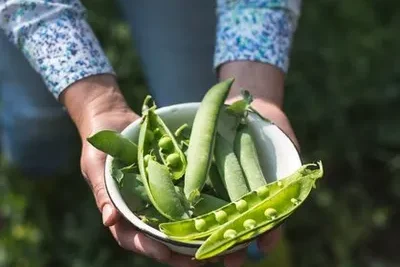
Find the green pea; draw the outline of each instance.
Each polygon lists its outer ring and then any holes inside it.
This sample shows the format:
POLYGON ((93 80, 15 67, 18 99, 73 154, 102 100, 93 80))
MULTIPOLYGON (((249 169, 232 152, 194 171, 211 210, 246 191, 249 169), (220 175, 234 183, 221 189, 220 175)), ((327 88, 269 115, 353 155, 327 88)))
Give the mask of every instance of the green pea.
POLYGON ((171 153, 173 154, 169 154, 166 158, 167 166, 174 167, 176 167, 180 165, 181 161, 180 155, 177 153, 171 153))
POLYGON ((147 129, 146 134, 146 142, 150 143, 153 142, 154 138, 154 134, 151 130, 147 129))
POLYGON ((292 198, 291 201, 294 205, 298 205, 300 202, 300 200, 295 198, 292 198))
POLYGON ((146 167, 149 161, 152 157, 150 154, 148 154, 144 156, 144 160, 146 167))
POLYGON ((256 188, 257 195, 261 198, 266 198, 270 193, 269 187, 265 186, 263 186, 259 187, 257 190, 256 188))
POLYGON ((230 143, 223 137, 218 133, 216 134, 215 153, 215 161, 219 172, 221 177, 229 196, 231 201, 237 200, 250 191, 248 188, 242 169, 230 143))
POLYGON ((173 144, 171 138, 167 136, 164 136, 159 140, 158 145, 163 151, 171 151, 173 148, 173 144))
POLYGON ((223 236, 224 236, 225 239, 231 239, 235 237, 236 237, 237 233, 236 231, 232 229, 229 229, 225 231, 223 236))
POLYGON ((236 203, 235 201, 236 209, 241 213, 245 212, 248 208, 248 204, 245 200, 242 199, 238 200, 236 203))
POLYGON ((315 172, 302 173, 302 177, 293 181, 287 185, 281 190, 274 195, 265 199, 255 206, 239 216, 231 220, 217 229, 210 235, 196 252, 195 257, 198 260, 203 260, 220 254, 239 243, 245 242, 272 229, 286 219, 297 210, 306 199, 315 185, 316 180, 322 177, 323 174, 322 163, 318 162, 319 169, 315 172), (269 207, 274 207, 277 213, 273 220, 265 220, 265 214, 269 207), (226 231, 231 229, 237 232, 234 238, 226 239, 226 231), (250 219, 256 221, 256 226, 252 228, 245 227, 245 222, 250 219), (291 201, 294 198, 300 201, 296 206, 291 201))
POLYGON ((211 162, 214 145, 218 119, 220 111, 229 92, 234 79, 231 78, 217 84, 210 88, 203 98, 194 118, 191 134, 189 146, 187 150, 187 166, 185 176, 184 192, 189 201, 195 201, 192 196, 196 196, 202 189, 206 181, 211 162))
POLYGON ((154 136, 156 139, 160 139, 162 136, 161 130, 159 128, 155 128, 157 129, 154 129, 153 134, 154 132, 154 136))
POLYGON ((264 213, 264 215, 268 218, 272 219, 276 217, 277 215, 277 211, 275 209, 271 208, 267 208, 264 213))
POLYGON ((243 222, 243 227, 246 229, 253 229, 256 225, 256 221, 252 219, 247 219, 247 220, 243 222))
POLYGON ((260 187, 267 183, 262 171, 259 161, 256 146, 250 131, 249 126, 245 124, 238 127, 235 138, 234 143, 234 149, 235 153, 238 158, 244 173, 250 190, 255 190, 260 187))
MULTIPOLYGON (((235 219, 243 214, 238 211, 237 206, 241 206, 235 203, 242 203, 238 201, 236 202, 231 202, 220 208, 193 218, 176 222, 169 222, 160 224, 158 228, 172 239, 183 241, 193 240, 203 238, 208 236, 220 227, 224 223, 235 219), (207 230, 200 233, 195 229, 194 220, 201 218, 209 222, 207 230)), ((268 199, 275 195, 285 188, 278 187, 278 181, 276 181, 264 186, 269 189, 258 188, 257 191, 252 191, 240 198, 240 200, 244 200, 247 204, 247 210, 245 213, 252 209, 267 198, 260 197, 258 191, 269 191, 270 193, 268 199)), ((312 164, 306 164, 302 166, 296 171, 290 175, 280 180, 280 183, 287 185, 304 178, 306 176, 319 177, 321 170, 318 164, 310 163, 312 164)))
POLYGON ((222 210, 218 210, 214 212, 215 218, 216 221, 220 224, 225 223, 227 221, 228 217, 227 213, 224 211, 222 210))
POLYGON ((137 162, 137 149, 138 149, 136 144, 126 137, 115 131, 109 130, 103 130, 96 133, 87 139, 90 144, 99 150, 109 155, 122 161, 128 165, 137 162))
POLYGON ((199 219, 195 220, 195 226, 196 230, 200 231, 200 232, 205 230, 206 228, 206 221, 203 219, 199 219))

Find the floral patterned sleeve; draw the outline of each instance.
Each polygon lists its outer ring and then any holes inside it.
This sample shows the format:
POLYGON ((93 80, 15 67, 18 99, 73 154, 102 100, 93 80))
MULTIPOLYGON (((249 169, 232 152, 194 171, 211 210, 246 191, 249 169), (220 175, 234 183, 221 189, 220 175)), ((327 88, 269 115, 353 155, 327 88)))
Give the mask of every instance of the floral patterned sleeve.
POLYGON ((214 67, 216 68, 226 62, 238 60, 246 60, 255 61, 272 64, 286 73, 289 65, 289 56, 293 35, 295 31, 300 13, 301 0, 217 0, 217 15, 218 19, 216 47, 214 58, 214 67))
POLYGON ((61 92, 71 84, 78 80, 91 75, 105 73, 115 74, 110 64, 85 18, 85 9, 79 0, 32 0, 28 1, 18 0, 0 0, 0 26, 6 33, 9 39, 22 51, 33 67, 42 77, 45 83, 54 96, 58 98, 61 92))

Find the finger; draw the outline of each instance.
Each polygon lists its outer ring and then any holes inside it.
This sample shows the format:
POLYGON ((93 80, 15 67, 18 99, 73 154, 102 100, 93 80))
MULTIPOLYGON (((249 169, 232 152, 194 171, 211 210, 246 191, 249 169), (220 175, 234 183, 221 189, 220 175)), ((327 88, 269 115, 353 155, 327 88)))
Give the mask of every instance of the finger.
POLYGON ((105 154, 94 149, 84 144, 81 160, 82 172, 83 176, 87 181, 91 189, 95 199, 98 208, 102 214, 102 221, 105 226, 112 226, 121 218, 117 210, 112 203, 109 197, 105 187, 104 176, 104 172, 105 154))
POLYGON ((121 247, 127 250, 135 252, 156 260, 163 263, 176 267, 195 266, 200 266, 200 262, 193 260, 188 256, 178 254, 171 251, 168 247, 161 243, 148 237, 143 233, 137 230, 125 220, 121 219, 118 223, 110 227, 110 231, 121 247))
POLYGON ((242 249, 242 250, 237 251, 227 255, 224 258, 224 266, 227 267, 239 267, 244 265, 246 258, 246 249, 242 249))
POLYGON ((265 253, 269 253, 277 244, 281 235, 281 229, 279 226, 279 228, 264 234, 259 237, 258 241, 258 245, 259 249, 265 253))

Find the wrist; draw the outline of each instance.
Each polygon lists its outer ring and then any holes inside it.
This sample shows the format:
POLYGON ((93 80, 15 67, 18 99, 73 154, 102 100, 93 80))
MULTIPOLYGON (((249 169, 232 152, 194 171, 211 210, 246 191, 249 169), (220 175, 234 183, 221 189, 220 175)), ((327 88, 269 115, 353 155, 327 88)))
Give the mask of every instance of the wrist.
POLYGON ((100 130, 94 126, 96 119, 106 116, 108 113, 121 114, 133 114, 133 113, 127 104, 121 92, 118 87, 115 77, 109 74, 102 74, 100 75, 94 75, 78 81, 71 85, 61 94, 60 99, 61 103, 65 106, 78 131, 83 139, 90 135, 95 130, 100 130))
POLYGON ((262 102, 281 108, 282 108, 284 95, 284 74, 281 70, 274 66, 269 64, 251 61, 234 61, 223 64, 220 68, 218 73, 220 80, 223 80, 234 76, 235 80, 228 96, 228 102, 232 102, 237 99, 241 98, 241 90, 244 89, 249 91, 253 97, 255 104, 262 102))

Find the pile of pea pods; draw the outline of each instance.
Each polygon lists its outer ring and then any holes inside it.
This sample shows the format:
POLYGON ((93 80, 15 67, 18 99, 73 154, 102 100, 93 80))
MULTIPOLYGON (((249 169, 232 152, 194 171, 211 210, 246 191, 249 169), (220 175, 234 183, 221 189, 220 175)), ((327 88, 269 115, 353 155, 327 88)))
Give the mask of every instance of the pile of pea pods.
POLYGON ((146 97, 143 104, 138 140, 131 140, 115 131, 105 130, 96 133, 87 139, 94 147, 112 156, 112 176, 117 182, 124 200, 133 212, 147 224, 164 233, 171 239, 183 242, 203 241, 194 258, 201 260, 216 256, 237 245, 249 241, 278 226, 299 208, 309 195, 317 180, 324 175, 321 161, 305 164, 290 175, 269 183, 263 173, 254 139, 247 123, 248 114, 252 112, 260 116, 251 106, 252 98, 248 91, 243 91, 242 98, 230 105, 224 105, 234 79, 232 78, 216 84, 207 91, 200 104, 191 127, 185 124, 173 131, 168 126, 156 112, 157 107, 150 95, 146 97), (235 120, 234 139, 226 138, 217 128, 221 121, 220 112, 224 112, 235 120))

